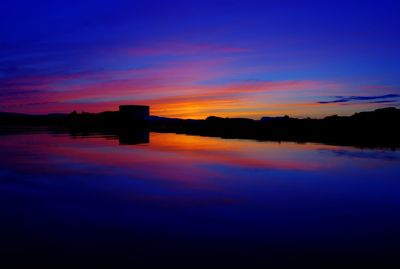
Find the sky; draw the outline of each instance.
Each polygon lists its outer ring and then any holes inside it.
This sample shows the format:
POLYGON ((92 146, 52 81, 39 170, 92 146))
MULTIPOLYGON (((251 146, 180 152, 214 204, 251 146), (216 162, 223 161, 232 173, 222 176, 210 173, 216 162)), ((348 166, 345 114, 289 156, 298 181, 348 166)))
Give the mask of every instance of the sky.
POLYGON ((344 115, 386 107, 400 107, 400 2, 383 0, 377 1, 255 1, 185 0, 144 1, 98 0, 66 1, 33 1, 3 0, 0 9, 0 111, 41 114, 77 111, 96 112, 118 109, 118 105, 129 104, 150 105, 152 115, 186 118, 204 118, 210 115, 225 117, 245 117, 257 119, 264 116, 322 117, 335 114, 344 115))

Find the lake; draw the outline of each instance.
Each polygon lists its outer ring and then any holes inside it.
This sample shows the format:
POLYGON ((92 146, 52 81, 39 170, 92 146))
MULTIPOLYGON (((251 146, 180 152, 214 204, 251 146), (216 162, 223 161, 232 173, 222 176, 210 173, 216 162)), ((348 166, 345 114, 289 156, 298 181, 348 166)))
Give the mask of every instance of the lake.
POLYGON ((395 264, 400 247, 400 152, 388 149, 366 149, 318 144, 282 143, 195 136, 167 133, 140 133, 123 136, 99 134, 74 134, 42 130, 4 132, 0 137, 0 244, 2 260, 16 263, 49 265, 56 269, 65 264, 81 265, 110 264, 120 268, 126 265, 182 265, 188 268, 198 265, 271 265, 276 266, 305 264, 321 266, 339 265, 382 263, 395 264))

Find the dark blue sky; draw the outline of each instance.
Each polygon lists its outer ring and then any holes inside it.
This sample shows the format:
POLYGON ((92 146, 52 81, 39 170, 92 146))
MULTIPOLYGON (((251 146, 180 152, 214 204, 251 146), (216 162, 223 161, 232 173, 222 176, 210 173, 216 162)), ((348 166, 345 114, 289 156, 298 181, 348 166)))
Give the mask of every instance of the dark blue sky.
POLYGON ((263 115, 323 116, 330 114, 345 114, 387 106, 400 106, 400 21, 398 17, 400 5, 397 1, 129 1, 6 1, 0 6, 0 110, 37 113, 68 112, 75 110, 98 111, 115 108, 118 104, 139 103, 150 104, 155 115, 201 118, 211 114, 222 116, 244 116, 257 118, 263 115))

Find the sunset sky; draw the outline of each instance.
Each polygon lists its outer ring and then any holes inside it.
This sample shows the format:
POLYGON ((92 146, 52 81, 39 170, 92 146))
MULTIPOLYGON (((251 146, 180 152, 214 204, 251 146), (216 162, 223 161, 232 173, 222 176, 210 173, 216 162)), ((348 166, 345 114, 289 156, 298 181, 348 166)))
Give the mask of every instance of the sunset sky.
POLYGON ((156 1, 85 0, 79 1, 33 1, 3 0, 0 7, 0 111, 31 113, 39 114, 78 111, 97 112, 117 109, 120 104, 151 104, 151 114, 161 116, 187 118, 204 118, 210 115, 226 117, 246 117, 258 119, 262 116, 289 115, 299 117, 321 117, 332 114, 347 115, 359 111, 400 105, 400 1, 251 1, 189 1, 160 0, 156 1))

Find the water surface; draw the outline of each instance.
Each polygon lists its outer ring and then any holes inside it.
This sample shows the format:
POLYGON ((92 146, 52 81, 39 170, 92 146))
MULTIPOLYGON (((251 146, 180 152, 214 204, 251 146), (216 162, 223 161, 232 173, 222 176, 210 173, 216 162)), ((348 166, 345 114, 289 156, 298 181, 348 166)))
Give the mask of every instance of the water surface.
POLYGON ((314 144, 263 142, 160 133, 138 134, 133 138, 102 135, 75 136, 65 133, 52 133, 40 131, 3 134, 0 138, 0 245, 3 257, 26 262, 58 265, 72 261, 81 264, 109 263, 114 264, 175 264, 191 266, 201 264, 296 264, 310 261, 324 265, 335 263, 341 265, 353 263, 389 261, 393 264, 400 249, 400 155, 398 151, 354 148, 314 144))

